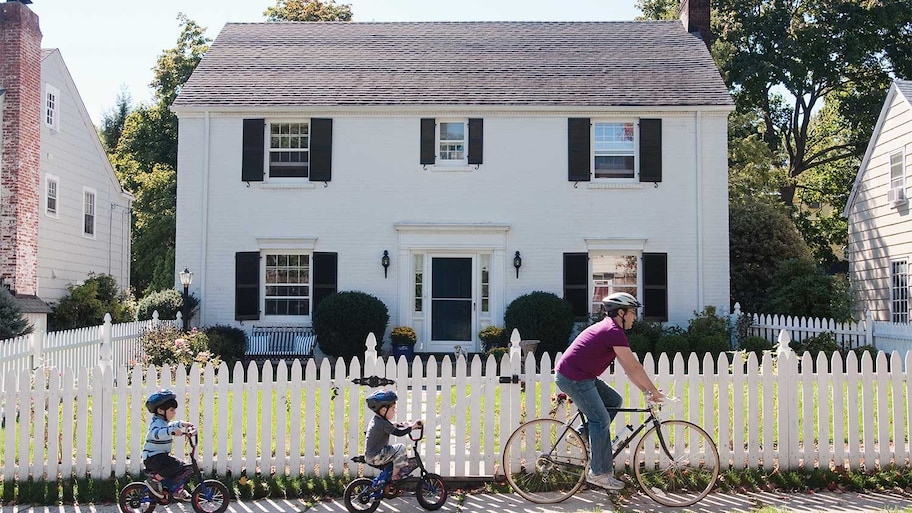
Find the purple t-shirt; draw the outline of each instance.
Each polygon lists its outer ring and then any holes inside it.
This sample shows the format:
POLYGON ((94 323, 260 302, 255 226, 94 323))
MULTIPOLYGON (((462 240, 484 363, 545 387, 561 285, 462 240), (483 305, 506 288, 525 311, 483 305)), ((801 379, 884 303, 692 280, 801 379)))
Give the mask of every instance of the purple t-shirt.
POLYGON ((630 347, 629 341, 624 330, 613 321, 609 316, 601 321, 587 328, 577 336, 557 363, 556 370, 565 377, 575 381, 595 379, 603 373, 616 357, 614 347, 619 346, 630 347))

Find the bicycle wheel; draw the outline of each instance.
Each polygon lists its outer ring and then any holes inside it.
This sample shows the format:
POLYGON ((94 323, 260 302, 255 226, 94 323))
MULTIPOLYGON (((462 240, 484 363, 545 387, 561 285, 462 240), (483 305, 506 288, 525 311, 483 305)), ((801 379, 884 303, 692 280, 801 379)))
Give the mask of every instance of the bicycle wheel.
POLYGON ((419 504, 426 510, 438 510, 443 506, 447 499, 447 491, 444 483, 439 475, 430 473, 419 478, 416 490, 416 497, 419 504))
POLYGON ((536 419, 523 424, 512 433, 504 446, 503 467, 506 478, 513 489, 524 498, 537 504, 551 504, 560 502, 572 496, 584 483, 588 459, 586 444, 577 432, 566 424, 553 419, 536 419))
POLYGON ((155 507, 158 500, 149 490, 147 485, 142 482, 132 482, 125 486, 121 491, 118 498, 118 504, 122 513, 150 513, 155 507))
POLYGON ((217 480, 212 479, 205 480, 193 490, 191 497, 191 505, 197 513, 222 513, 228 508, 229 502, 229 490, 224 484, 217 480))
POLYGON ((647 430, 637 445, 633 460, 635 475, 643 491, 655 501, 665 506, 678 507, 692 505, 706 496, 713 489, 719 474, 719 459, 717 447, 709 435, 700 427, 687 421, 669 420, 647 430))
POLYGON ((357 478, 347 485, 343 495, 343 499, 346 509, 351 513, 372 513, 378 508, 381 501, 380 493, 374 496, 373 492, 373 483, 372 479, 366 478, 357 478))

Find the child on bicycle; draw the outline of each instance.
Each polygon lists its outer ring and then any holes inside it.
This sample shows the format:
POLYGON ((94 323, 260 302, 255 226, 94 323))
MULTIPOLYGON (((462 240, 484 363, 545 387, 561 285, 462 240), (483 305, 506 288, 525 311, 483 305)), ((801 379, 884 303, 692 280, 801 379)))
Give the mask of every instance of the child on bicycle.
MULTIPOLYGON (((143 463, 146 469, 147 477, 146 481, 152 494, 159 498, 164 497, 164 490, 159 480, 166 479, 183 479, 190 473, 190 469, 185 467, 183 462, 175 458, 171 454, 173 436, 180 436, 196 426, 191 423, 175 420, 178 405, 175 394, 170 390, 164 389, 150 395, 145 404, 147 409, 151 413, 142 454, 143 463)), ((173 496, 178 499, 184 501, 189 501, 191 497, 189 493, 181 487, 173 496)))
POLYGON ((375 413, 369 423, 366 436, 365 449, 365 461, 372 465, 378 466, 392 462, 393 466, 391 480, 395 481, 405 477, 417 467, 416 461, 407 458, 405 444, 389 444, 390 435, 403 436, 415 429, 420 429, 423 425, 421 421, 417 420, 412 423, 394 423, 393 419, 395 415, 397 399, 395 392, 386 390, 380 390, 370 394, 366 399, 366 403, 369 409, 375 413))
POLYGON ((623 401, 622 397, 599 377, 616 358, 620 363, 631 382, 646 394, 652 402, 662 402, 665 396, 657 389, 632 351, 625 332, 630 329, 637 317, 637 309, 643 305, 632 295, 625 293, 613 293, 602 300, 605 319, 587 328, 577 336, 557 363, 555 381, 559 388, 569 396, 588 419, 587 426, 590 443, 590 468, 587 474, 587 481, 598 486, 612 490, 622 490, 625 484, 613 476, 614 466, 609 427, 623 401))

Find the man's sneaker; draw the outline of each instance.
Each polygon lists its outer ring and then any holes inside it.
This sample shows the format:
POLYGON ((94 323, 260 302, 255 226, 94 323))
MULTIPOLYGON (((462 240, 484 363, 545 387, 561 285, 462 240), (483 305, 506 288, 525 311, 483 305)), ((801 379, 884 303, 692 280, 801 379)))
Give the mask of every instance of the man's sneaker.
POLYGON ((164 497, 164 492, 162 488, 161 483, 157 481, 150 477, 146 479, 146 483, 149 490, 154 496, 160 499, 164 497))
POLYGON ((588 425, 585 423, 581 424, 575 428, 575 431, 581 436, 583 440, 588 442, 589 438, 588 437, 588 425))
POLYGON ((594 474, 590 471, 587 471, 587 482, 594 485, 610 490, 621 490, 625 488, 625 484, 609 473, 601 474, 594 474))
POLYGON ((174 498, 181 501, 187 502, 191 501, 191 494, 185 489, 182 488, 174 494, 174 498))

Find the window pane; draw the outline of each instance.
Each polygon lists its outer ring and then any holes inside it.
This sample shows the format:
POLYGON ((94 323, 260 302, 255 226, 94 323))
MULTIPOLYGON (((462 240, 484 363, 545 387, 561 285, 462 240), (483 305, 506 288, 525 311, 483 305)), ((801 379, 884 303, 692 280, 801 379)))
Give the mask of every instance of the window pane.
POLYGON ((413 256, 414 260, 414 275, 415 285, 414 308, 414 312, 422 312, 423 308, 423 264, 424 254, 417 254, 413 256))
POLYGON ((440 124, 440 137, 441 141, 463 141, 464 137, 465 127, 464 123, 459 123, 445 122, 440 124))
POLYGON ((592 265, 592 279, 591 288, 592 292, 591 303, 591 312, 594 316, 599 314, 601 310, 601 300, 608 295, 618 292, 625 292, 637 297, 637 271, 638 257, 634 255, 604 254, 596 254, 591 257, 592 265))
POLYGON ((908 264, 906 260, 897 261, 891 262, 891 320, 895 323, 909 323, 909 281, 908 264))
POLYGON ((634 123, 596 123, 593 137, 595 178, 633 178, 635 166, 634 123))
POLYGON ((904 186, 904 175, 902 167, 903 154, 901 152, 890 155, 890 177, 891 179, 890 188, 900 188, 904 186))
POLYGON ((309 140, 308 135, 309 127, 308 123, 270 123, 269 173, 271 177, 307 177, 309 170, 309 140))
POLYGON ((299 316, 309 315, 309 298, 310 294, 309 271, 309 255, 299 254, 272 254, 266 256, 266 266, 265 309, 266 315, 299 316))

